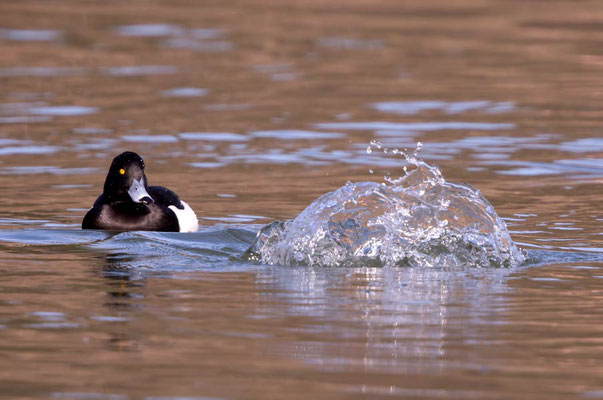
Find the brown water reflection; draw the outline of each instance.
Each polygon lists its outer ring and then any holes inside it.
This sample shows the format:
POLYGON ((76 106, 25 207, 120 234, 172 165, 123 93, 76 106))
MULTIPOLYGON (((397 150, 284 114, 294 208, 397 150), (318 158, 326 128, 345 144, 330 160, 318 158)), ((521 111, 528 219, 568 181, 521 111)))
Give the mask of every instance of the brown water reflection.
POLYGON ((603 5, 600 1, 348 1, 344 3, 263 1, 207 2, 179 1, 25 1, 0 3, 0 273, 0 397, 11 398, 100 399, 203 398, 593 398, 603 398, 601 215, 603 142, 601 132, 603 5), (409 147, 422 140, 425 159, 441 166, 447 180, 468 182, 481 190, 506 220, 515 239, 528 249, 562 251, 533 253, 534 265, 510 271, 463 271, 372 269, 328 270, 272 267, 244 264, 235 257, 253 232, 213 231, 195 236, 88 236, 76 230, 83 215, 98 194, 110 159, 124 148, 139 152, 146 159, 150 183, 172 187, 196 210, 204 225, 261 223, 293 217, 318 196, 350 181, 377 180, 386 173, 401 174, 398 160, 364 152, 372 138, 391 146, 409 147))

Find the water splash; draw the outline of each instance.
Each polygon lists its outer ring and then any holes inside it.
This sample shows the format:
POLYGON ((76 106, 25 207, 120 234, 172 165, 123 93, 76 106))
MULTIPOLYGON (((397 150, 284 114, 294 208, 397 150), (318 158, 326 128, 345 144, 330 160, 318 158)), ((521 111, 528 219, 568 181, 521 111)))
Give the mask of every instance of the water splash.
POLYGON ((411 169, 404 167, 404 176, 397 178, 386 177, 383 183, 369 182, 347 183, 342 187, 317 199, 294 219, 284 222, 276 221, 262 228, 247 253, 248 258, 270 264, 322 266, 411 266, 434 267, 512 267, 523 263, 525 256, 512 241, 504 222, 496 213, 493 207, 477 189, 465 184, 446 182, 439 169, 417 158, 422 145, 420 141, 413 151, 386 148, 374 140, 367 149, 368 153, 376 150, 403 157, 411 169))

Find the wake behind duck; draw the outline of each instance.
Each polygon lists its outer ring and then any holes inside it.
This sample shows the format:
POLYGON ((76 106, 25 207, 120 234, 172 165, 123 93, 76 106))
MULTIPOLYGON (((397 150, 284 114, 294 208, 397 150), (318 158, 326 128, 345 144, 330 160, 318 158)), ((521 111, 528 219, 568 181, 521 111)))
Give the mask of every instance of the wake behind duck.
MULTIPOLYGON (((417 154, 393 150, 405 158, 408 164, 416 167, 399 179, 387 179, 386 183, 364 182, 347 184, 318 198, 294 219, 283 222, 277 221, 262 228, 247 253, 248 258, 269 264, 321 266, 411 266, 440 267, 513 267, 522 263, 526 258, 512 241, 505 224, 485 197, 476 189, 470 186, 446 181, 438 168, 418 159, 417 154)), ((374 147, 382 148, 378 143, 370 143, 374 147)))

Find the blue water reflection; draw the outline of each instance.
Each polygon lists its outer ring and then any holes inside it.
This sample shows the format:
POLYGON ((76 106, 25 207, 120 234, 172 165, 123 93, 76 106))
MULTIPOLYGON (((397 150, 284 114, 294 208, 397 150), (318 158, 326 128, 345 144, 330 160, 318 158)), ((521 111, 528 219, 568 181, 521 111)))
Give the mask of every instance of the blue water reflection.
POLYGON ((209 91, 206 89, 190 87, 178 87, 180 88, 175 88, 162 91, 161 94, 162 96, 171 97, 201 97, 206 95, 209 91))
POLYGON ((285 140, 327 139, 335 139, 342 138, 347 135, 343 133, 325 132, 321 132, 301 130, 271 130, 269 131, 257 131, 251 132, 251 136, 259 138, 269 138, 285 140))
POLYGON ((23 29, 4 29, 0 28, 0 38, 9 40, 18 41, 32 41, 36 42, 40 41, 45 42, 54 41, 58 40, 62 38, 62 32, 58 30, 45 30, 23 29))
POLYGON ((101 73, 105 75, 117 77, 147 76, 150 75, 164 75, 175 74, 179 72, 179 68, 174 66, 164 65, 139 65, 137 66, 130 66, 108 67, 101 68, 101 73))
POLYGON ((33 114, 39 115, 58 116, 74 116, 87 115, 97 113, 99 109, 96 107, 74 106, 45 106, 43 107, 35 107, 30 109, 29 112, 33 114))
POLYGON ((248 141, 249 137, 246 135, 224 132, 186 132, 178 135, 180 138, 185 140, 202 141, 232 142, 243 141, 248 141))
POLYGON ((499 113, 515 111, 515 105, 511 102, 475 101, 451 102, 432 100, 426 101, 409 101, 387 102, 380 102, 372 104, 373 108, 379 111, 390 113, 408 115, 418 114, 425 111, 440 111, 449 114, 458 114, 473 111, 478 111, 488 113, 499 113))
POLYGON ((397 122, 371 121, 369 122, 336 122, 320 123, 314 124, 316 128, 323 129, 350 130, 390 130, 413 131, 432 131, 455 130, 471 130, 486 131, 511 130, 515 128, 515 124, 509 123, 465 122, 397 122))

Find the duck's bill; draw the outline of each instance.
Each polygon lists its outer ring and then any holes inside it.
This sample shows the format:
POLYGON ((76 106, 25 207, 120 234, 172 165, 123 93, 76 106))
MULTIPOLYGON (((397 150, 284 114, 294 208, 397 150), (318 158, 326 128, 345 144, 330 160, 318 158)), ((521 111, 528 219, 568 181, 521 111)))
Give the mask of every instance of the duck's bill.
POLYGON ((144 184, 143 177, 138 180, 134 179, 128 191, 128 193, 132 200, 137 203, 150 204, 154 202, 152 198, 147 192, 144 184))

